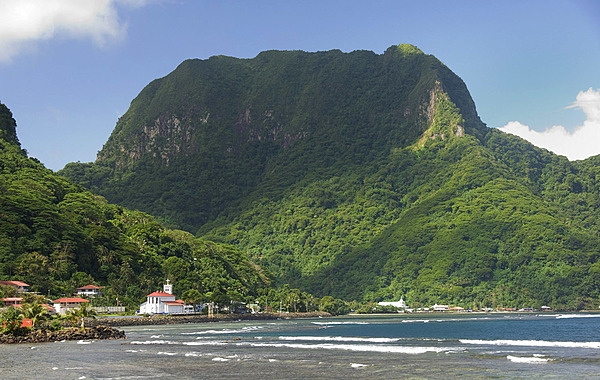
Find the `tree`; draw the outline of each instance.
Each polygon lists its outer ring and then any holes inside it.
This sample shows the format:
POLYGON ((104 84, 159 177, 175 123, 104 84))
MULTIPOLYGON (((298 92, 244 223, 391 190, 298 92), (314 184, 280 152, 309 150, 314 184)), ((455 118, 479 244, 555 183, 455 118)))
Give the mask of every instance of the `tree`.
POLYGON ((21 310, 22 310, 22 314, 24 318, 31 319, 32 323, 32 327, 36 328, 35 327, 38 321, 43 321, 47 319, 48 315, 47 309, 39 303, 35 302, 30 304, 23 304, 21 310))
POLYGON ((1 329, 0 332, 14 335, 18 335, 24 332, 26 330, 20 326, 22 326, 23 316, 20 310, 16 308, 12 307, 8 307, 2 314, 0 317, 0 321, 2 321, 1 329))
POLYGON ((96 318, 97 312, 93 309, 92 309, 89 303, 85 302, 80 304, 79 308, 69 310, 66 315, 66 319, 72 322, 74 328, 80 320, 81 322, 81 329, 83 333, 85 330, 85 318, 96 318))

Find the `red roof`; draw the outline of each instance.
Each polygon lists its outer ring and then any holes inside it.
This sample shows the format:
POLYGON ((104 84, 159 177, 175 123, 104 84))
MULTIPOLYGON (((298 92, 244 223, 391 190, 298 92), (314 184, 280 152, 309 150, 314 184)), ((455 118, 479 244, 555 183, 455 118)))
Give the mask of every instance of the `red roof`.
POLYGON ((61 304, 70 303, 78 303, 89 302, 91 301, 82 298, 76 297, 72 297, 74 298, 62 298, 52 301, 56 304, 57 303, 61 304))
POLYGON ((182 306, 184 305, 184 301, 180 300, 175 300, 177 301, 163 301, 163 303, 168 305, 175 306, 182 306))
POLYGON ((7 285, 19 287, 29 287, 29 285, 21 281, 13 280, 2 280, 4 281, 0 281, 0 284, 3 285, 7 285))
POLYGON ((148 297, 174 297, 174 295, 169 293, 157 291, 148 295, 148 297))
POLYGON ((42 305, 48 312, 52 313, 56 312, 56 309, 54 307, 47 304, 42 304, 42 305))
POLYGON ((19 297, 9 297, 1 299, 6 302, 22 302, 23 298, 19 297))

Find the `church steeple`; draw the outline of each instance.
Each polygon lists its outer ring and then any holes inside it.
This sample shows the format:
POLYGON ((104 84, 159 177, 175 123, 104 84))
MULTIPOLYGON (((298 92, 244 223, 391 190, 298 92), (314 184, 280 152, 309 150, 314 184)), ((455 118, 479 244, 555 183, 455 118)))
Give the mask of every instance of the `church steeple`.
POLYGON ((163 285, 163 290, 164 292, 169 294, 173 294, 172 287, 172 286, 169 279, 167 279, 166 282, 167 283, 163 285))

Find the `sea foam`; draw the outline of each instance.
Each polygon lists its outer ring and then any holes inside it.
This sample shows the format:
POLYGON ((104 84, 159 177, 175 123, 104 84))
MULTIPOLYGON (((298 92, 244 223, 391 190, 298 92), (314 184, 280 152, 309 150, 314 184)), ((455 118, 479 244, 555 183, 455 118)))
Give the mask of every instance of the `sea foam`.
POLYGON ((520 357, 509 355, 508 354, 507 358, 509 361, 517 363, 524 363, 539 364, 543 364, 547 363, 553 359, 551 359, 542 357, 534 355, 533 357, 520 357))
POLYGON ((399 338, 371 338, 353 337, 331 336, 280 336, 278 340, 295 341, 325 341, 348 342, 360 342, 379 343, 383 343, 396 342, 402 340, 399 338))
POLYGON ((600 348, 600 342, 579 342, 557 341, 524 340, 483 340, 461 339, 459 341, 464 344, 483 345, 494 345, 517 346, 546 347, 576 348, 589 348, 596 349, 600 348))
MULTIPOLYGON (((326 343, 316 344, 294 343, 249 343, 249 345, 253 347, 289 348, 308 349, 342 350, 350 351, 365 352, 395 353, 410 354, 421 354, 431 352, 439 353, 440 352, 461 350, 459 348, 445 347, 410 346, 371 345, 336 344, 330 344, 326 343)), ((239 343, 239 345, 246 345, 247 343, 239 343)))

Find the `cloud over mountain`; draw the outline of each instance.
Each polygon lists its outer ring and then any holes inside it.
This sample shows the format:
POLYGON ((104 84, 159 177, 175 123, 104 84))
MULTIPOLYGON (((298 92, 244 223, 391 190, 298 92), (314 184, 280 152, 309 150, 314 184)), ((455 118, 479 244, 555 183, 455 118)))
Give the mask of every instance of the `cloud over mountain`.
POLYGON ((35 43, 57 37, 76 38, 88 38, 100 45, 123 38, 126 31, 126 24, 121 21, 118 14, 119 6, 137 7, 145 5, 150 0, 5 0, 0 3, 0 62, 9 62, 17 55, 35 47, 35 43))
POLYGON ((567 131, 563 126, 557 125, 540 132, 533 130, 528 126, 516 121, 512 121, 499 129, 505 132, 516 135, 526 140, 539 147, 547 149, 557 154, 563 155, 572 160, 578 160, 583 159, 600 154, 600 89, 594 91, 591 87, 588 90, 579 92, 574 103, 566 108, 580 108, 586 116, 584 123, 571 132, 567 131))

